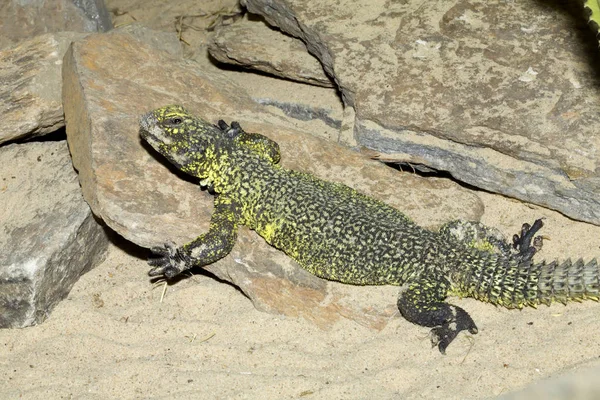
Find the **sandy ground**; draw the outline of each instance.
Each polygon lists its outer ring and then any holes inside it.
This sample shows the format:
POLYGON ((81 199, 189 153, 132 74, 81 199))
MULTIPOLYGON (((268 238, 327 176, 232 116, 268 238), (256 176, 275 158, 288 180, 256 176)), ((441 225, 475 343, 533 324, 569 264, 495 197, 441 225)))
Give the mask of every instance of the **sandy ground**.
MULTIPOLYGON (((234 287, 205 275, 197 275, 167 287, 162 300, 163 286, 153 287, 148 278, 144 252, 116 240, 105 262, 81 278, 65 301, 58 305, 48 320, 40 326, 19 330, 0 330, 0 398, 55 399, 63 398, 92 399, 174 398, 205 399, 415 399, 472 399, 491 398, 556 374, 587 369, 599 360, 600 304, 593 302, 518 310, 507 310, 469 299, 450 299, 472 315, 481 331, 476 335, 461 334, 444 356, 430 347, 428 329, 412 325, 396 315, 383 331, 374 331, 350 321, 341 321, 325 332, 305 320, 263 313, 254 309, 250 301, 234 287)), ((554 212, 481 192, 487 207, 483 223, 501 228, 507 234, 515 233, 522 223, 543 216, 547 218, 544 233, 550 236, 539 258, 600 257, 600 227, 574 222, 554 212)), ((108 1, 109 7, 119 6, 122 21, 143 19, 144 14, 131 8, 140 1, 108 1)), ((167 13, 178 14, 177 8, 201 3, 189 0, 176 3, 167 13)), ((143 2, 145 8, 160 1, 143 2)), ((188 15, 201 12, 188 9, 188 15)))
MULTIPOLYGON (((600 358, 598 303, 589 302, 511 311, 468 299, 451 299, 471 313, 481 330, 477 335, 462 334, 451 346, 446 357, 430 347, 427 329, 413 325, 396 315, 383 331, 374 331, 350 321, 341 321, 328 331, 321 330, 305 320, 267 314, 255 310, 249 300, 234 287, 205 275, 197 275, 168 287, 161 302, 163 286, 153 287, 146 275, 145 253, 121 244, 111 246, 107 260, 80 280, 69 295, 42 325, 20 330, 0 330, 0 367, 0 398, 51 398, 120 399, 143 398, 280 399, 290 398, 331 399, 403 398, 474 399, 494 397, 554 374, 587 368, 600 358)), ((556 213, 489 194, 481 193, 487 205, 484 221, 512 232, 523 220, 541 216, 547 216, 545 232, 552 240, 546 241, 542 256, 600 255, 600 227, 573 222, 556 213)))

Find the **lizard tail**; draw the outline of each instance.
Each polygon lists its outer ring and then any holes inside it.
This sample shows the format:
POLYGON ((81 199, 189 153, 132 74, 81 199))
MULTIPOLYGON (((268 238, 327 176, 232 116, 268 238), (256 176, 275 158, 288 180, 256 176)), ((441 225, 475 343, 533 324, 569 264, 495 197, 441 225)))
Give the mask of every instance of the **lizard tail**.
POLYGON ((593 259, 586 263, 581 259, 575 262, 573 262, 569 259, 560 264, 556 261, 548 263, 542 262, 537 265, 533 268, 539 270, 538 283, 538 303, 550 305, 549 304, 554 301, 566 304, 568 300, 576 301, 580 301, 589 299, 598 301, 600 297, 600 272, 597 260, 593 259))
POLYGON ((475 267, 469 277, 452 292, 459 295, 474 297, 480 300, 510 308, 522 308, 526 306, 536 307, 540 304, 550 305, 553 301, 565 304, 569 301, 600 300, 600 269, 597 260, 593 259, 586 263, 581 259, 573 262, 569 259, 561 263, 557 261, 534 263, 530 260, 520 260, 516 257, 494 257, 487 262, 485 267, 475 267))

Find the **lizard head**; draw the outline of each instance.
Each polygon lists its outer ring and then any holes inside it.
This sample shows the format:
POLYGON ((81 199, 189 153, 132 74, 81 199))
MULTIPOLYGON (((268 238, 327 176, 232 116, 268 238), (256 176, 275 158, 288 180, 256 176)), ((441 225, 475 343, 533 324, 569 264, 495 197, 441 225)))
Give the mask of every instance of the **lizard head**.
POLYGON ((177 105, 169 105, 150 112, 142 116, 140 120, 140 136, 158 152, 183 171, 202 178, 202 170, 212 149, 214 150, 216 142, 223 136, 221 130, 208 122, 193 116, 184 107, 177 105))

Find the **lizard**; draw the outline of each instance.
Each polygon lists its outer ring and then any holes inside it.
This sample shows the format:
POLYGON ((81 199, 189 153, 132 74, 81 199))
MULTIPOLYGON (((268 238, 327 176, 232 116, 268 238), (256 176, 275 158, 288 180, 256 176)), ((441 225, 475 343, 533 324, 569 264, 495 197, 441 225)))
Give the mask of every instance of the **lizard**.
POLYGON ((284 168, 280 164, 280 151, 276 142, 259 133, 246 133, 236 121, 228 124, 221 120, 217 125, 195 116, 179 105, 169 105, 147 113, 140 118, 140 135, 155 151, 182 171, 200 179, 200 184, 209 188, 215 196, 209 230, 190 242, 179 247, 169 244, 151 249, 149 276, 170 279, 195 266, 205 266, 222 258, 230 252, 236 240, 238 227, 244 225, 256 231, 267 243, 284 252, 310 273, 325 279, 356 285, 400 285, 397 305, 401 315, 411 323, 430 328, 431 342, 443 354, 461 330, 476 334, 478 329, 471 316, 463 308, 446 302, 447 296, 472 297, 496 305, 512 308, 587 299, 598 300, 600 296, 600 272, 597 261, 533 262, 534 255, 542 246, 542 236, 535 236, 543 224, 541 219, 523 226, 510 244, 495 231, 477 222, 451 221, 435 232, 418 226, 399 210, 342 184, 319 179, 310 174, 284 168))

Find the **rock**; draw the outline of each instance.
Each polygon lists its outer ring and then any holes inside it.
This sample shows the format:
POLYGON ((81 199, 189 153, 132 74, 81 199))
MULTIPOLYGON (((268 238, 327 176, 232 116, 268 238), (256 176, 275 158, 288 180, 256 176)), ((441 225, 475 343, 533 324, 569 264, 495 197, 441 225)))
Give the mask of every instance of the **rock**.
POLYGON ((136 22, 152 30, 176 33, 183 46, 186 58, 191 58, 198 50, 205 52, 207 40, 207 36, 212 34, 217 27, 232 23, 241 18, 245 11, 239 6, 239 0, 195 1, 177 1, 166 4, 160 1, 132 1, 124 2, 120 0, 107 0, 106 2, 111 11, 115 27, 119 27, 136 22))
POLYGON ((208 48, 211 55, 217 60, 223 63, 237 65, 256 70, 284 78, 304 83, 327 87, 334 87, 333 83, 325 74, 321 65, 317 59, 308 53, 303 43, 298 39, 285 35, 271 28, 261 21, 253 22, 242 20, 234 24, 221 27, 212 38, 208 48))
POLYGON ((84 35, 72 32, 63 32, 52 34, 46 34, 22 42, 14 47, 0 52, 0 68, 3 84, 0 89, 0 143, 28 136, 34 137, 53 132, 64 126, 61 92, 61 79, 62 59, 70 42, 84 35))
MULTIPOLYGON (((62 105, 62 81, 61 76, 63 57, 71 42, 86 35, 73 32, 62 32, 58 33, 42 35, 22 42, 13 48, 0 52, 0 68, 3 72, 3 79, 6 84, 0 88, 0 113, 3 117, 0 121, 0 143, 27 137, 36 137, 51 133, 64 126, 64 115, 62 105)), ((135 24, 132 24, 119 29, 147 42, 154 44, 156 48, 168 52, 176 57, 183 57, 183 52, 176 35, 163 32, 154 32, 135 24)))
MULTIPOLYGON (((245 72, 238 72, 232 69, 222 71, 224 75, 245 89, 256 102, 271 108, 273 112, 282 112, 285 116, 305 122, 313 122, 310 130, 313 135, 338 142, 343 124, 343 105, 336 90, 331 88, 332 82, 326 77, 321 66, 313 56, 309 55, 301 42, 288 36, 278 34, 261 22, 250 22, 243 20, 231 25, 221 27, 214 36, 208 38, 210 52, 213 57, 225 63, 231 63, 262 71, 288 79, 311 84, 311 86, 273 78, 264 74, 249 74, 245 72), (288 58, 282 62, 282 55, 288 58), (253 60, 260 60, 255 65, 253 60), (317 88, 313 84, 323 86, 317 88)), ((207 69, 213 68, 200 53, 195 59, 207 69)))
POLYGON ((336 89, 298 83, 293 81, 280 79, 264 74, 250 74, 248 70, 242 71, 234 69, 218 69, 209 57, 205 47, 205 51, 199 50, 192 60, 198 62, 198 68, 215 71, 245 90, 254 101, 268 108, 271 112, 282 116, 287 120, 294 119, 314 136, 337 142, 344 128, 349 129, 352 127, 344 124, 345 117, 343 105, 336 89))
POLYGON ((95 220, 88 205, 83 200, 75 172, 72 167, 66 141, 48 142, 6 145, 0 149, 0 196, 3 206, 0 213, 3 228, 0 232, 0 242, 2 246, 0 253, 0 328, 19 328, 41 323, 46 319, 56 304, 66 297, 73 285, 81 275, 96 266, 104 257, 109 242, 103 228, 95 220))
POLYGON ((283 0, 243 0, 249 11, 263 16, 269 23, 304 41, 308 50, 320 60, 325 70, 338 84, 346 105, 356 109, 353 135, 344 139, 377 151, 382 159, 411 162, 450 172, 455 178, 481 188, 552 208, 576 219, 600 224, 600 156, 600 138, 596 131, 600 118, 596 105, 600 103, 596 63, 589 60, 597 51, 597 44, 582 19, 574 19, 569 11, 580 13, 580 4, 550 5, 536 1, 501 3, 465 0, 428 2, 426 8, 421 1, 384 2, 362 1, 347 2, 304 0, 291 2, 283 0))
MULTIPOLYGON (((274 113, 297 119, 305 126, 307 122, 311 122, 310 132, 314 135, 338 142, 342 126, 352 130, 352 125, 344 124, 343 105, 336 89, 314 86, 277 78, 263 73, 251 74, 239 68, 224 68, 222 63, 217 64, 209 54, 207 48, 216 32, 220 27, 236 20, 236 14, 241 11, 237 0, 223 0, 218 2, 173 3, 166 9, 163 3, 151 3, 145 2, 129 3, 125 9, 119 7, 118 1, 107 3, 113 12, 115 26, 126 26, 136 20, 148 28, 163 31, 176 31, 184 49, 185 57, 196 62, 199 68, 207 70, 219 70, 221 75, 243 87, 250 95, 253 100, 265 105, 274 113)), ((353 120, 353 114, 347 116, 353 120)))
POLYGON ((28 1, 6 0, 0 7, 0 45, 0 49, 14 44, 25 39, 43 34, 66 31, 87 32, 101 32, 110 30, 112 26, 111 20, 102 0, 58 0, 28 1))
MULTIPOLYGON (((239 121, 246 130, 264 133, 280 143, 283 163, 286 167, 309 172, 324 178, 343 182, 403 209, 417 221, 432 226, 452 218, 478 219, 483 209, 478 198, 448 180, 425 179, 406 173, 400 173, 336 144, 315 138, 302 129, 311 126, 272 113, 252 100, 242 88, 223 78, 222 74, 197 67, 195 63, 174 58, 124 34, 92 35, 73 45, 65 57, 63 94, 69 145, 86 200, 97 215, 122 236, 143 247, 161 245, 168 240, 183 244, 207 230, 214 197, 199 188, 194 180, 177 172, 170 164, 141 143, 139 136, 139 116, 152 109, 171 103, 180 103, 204 118, 214 121, 220 118, 239 121)), ((325 327, 343 316, 375 328, 382 328, 395 310, 397 288, 358 288, 324 281, 305 272, 292 260, 269 246, 252 231, 241 228, 237 245, 229 256, 205 268, 219 277, 239 287, 259 309, 303 317, 325 327), (372 294, 363 298, 366 289, 372 294)), ((145 273, 140 271, 140 279, 144 279, 145 273)))
POLYGON ((149 29, 138 23, 131 23, 118 28, 113 31, 116 33, 126 33, 131 35, 141 41, 149 44, 155 49, 163 51, 176 58, 184 58, 184 53, 180 41, 175 33, 158 31, 149 29))
POLYGON ((103 0, 72 0, 73 4, 80 9, 89 20, 95 22, 96 32, 107 32, 113 28, 111 17, 108 12, 103 0))

